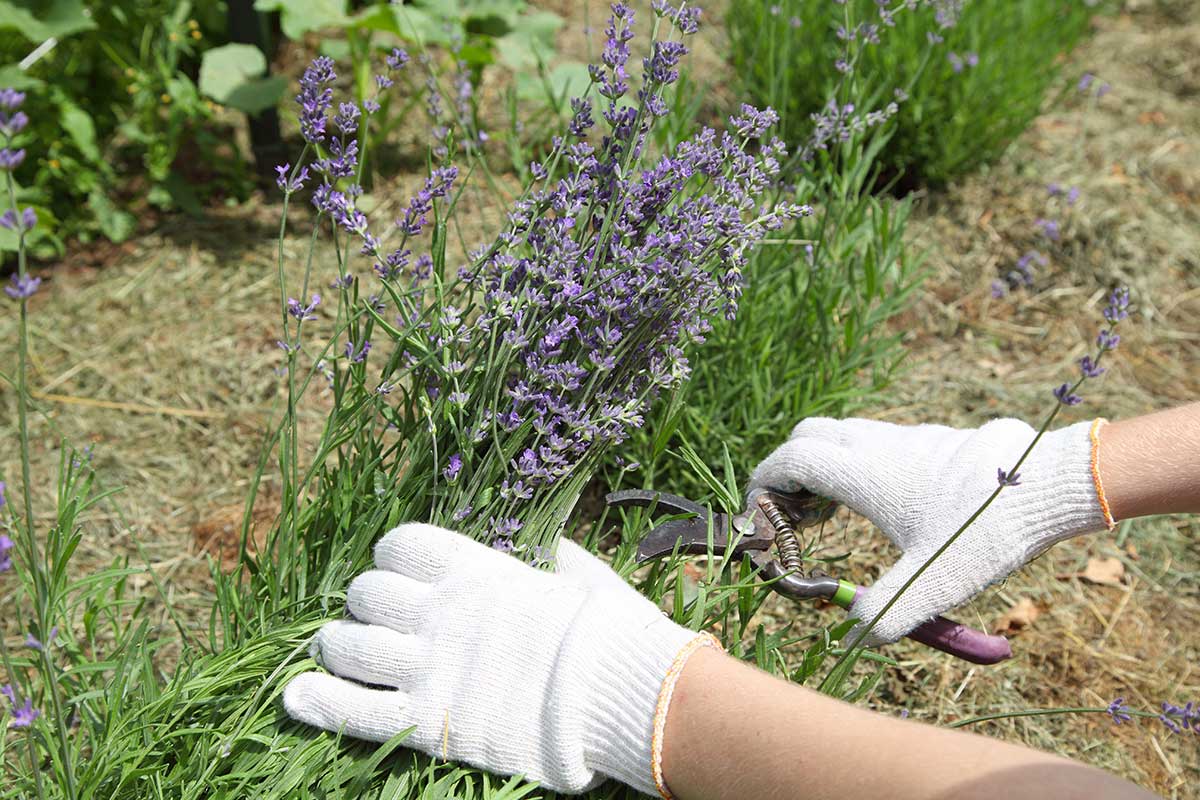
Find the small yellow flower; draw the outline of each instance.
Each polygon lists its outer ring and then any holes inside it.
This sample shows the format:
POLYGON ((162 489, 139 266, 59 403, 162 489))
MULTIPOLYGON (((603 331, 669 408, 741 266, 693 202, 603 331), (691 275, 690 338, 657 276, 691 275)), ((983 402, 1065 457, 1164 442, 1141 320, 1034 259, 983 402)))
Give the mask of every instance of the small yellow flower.
POLYGON ((202 33, 198 30, 191 30, 191 38, 198 40, 202 38, 202 33))
POLYGON ((168 37, 170 42, 177 42, 179 39, 179 35, 175 31, 170 32, 168 37))
POLYGON ((135 69, 131 67, 127 67, 124 72, 125 76, 129 78, 135 78, 137 73, 135 69))
POLYGON ((187 26, 191 29, 194 30, 199 28, 199 24, 197 20, 193 19, 189 19, 187 22, 187 26))
POLYGON ((131 84, 127 87, 127 91, 130 95, 136 93, 137 89, 136 84, 131 84))
POLYGON ((52 158, 48 160, 48 166, 52 169, 56 170, 61 167, 61 163, 58 159, 52 158))
POLYGON ((163 93, 160 97, 162 104, 169 104, 172 99, 168 93, 163 93))

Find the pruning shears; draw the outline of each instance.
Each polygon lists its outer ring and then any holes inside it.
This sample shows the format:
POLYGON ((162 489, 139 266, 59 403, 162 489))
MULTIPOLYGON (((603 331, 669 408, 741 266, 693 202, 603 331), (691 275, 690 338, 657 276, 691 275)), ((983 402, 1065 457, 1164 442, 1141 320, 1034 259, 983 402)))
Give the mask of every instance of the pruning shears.
MULTIPOLYGON (((863 588, 816 570, 804 573, 799 532, 829 520, 838 504, 805 490, 792 493, 760 488, 750 493, 746 509, 737 515, 710 512, 706 507, 682 497, 651 490, 626 490, 609 493, 605 498, 608 506, 637 506, 671 514, 677 518, 659 524, 640 542, 637 553, 639 564, 677 553, 746 556, 777 593, 796 600, 823 599, 848 610, 863 588)), ((939 616, 911 631, 907 637, 974 664, 994 664, 1013 655, 1004 636, 990 635, 939 616)))

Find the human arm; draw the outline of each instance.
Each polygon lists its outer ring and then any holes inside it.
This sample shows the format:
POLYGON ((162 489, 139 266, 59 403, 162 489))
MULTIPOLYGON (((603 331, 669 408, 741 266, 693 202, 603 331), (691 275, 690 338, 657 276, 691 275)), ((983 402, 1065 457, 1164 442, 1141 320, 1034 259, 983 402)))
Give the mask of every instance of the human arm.
POLYGON ((679 679, 668 716, 663 757, 666 782, 678 800, 791 799, 814 800, 877 797, 893 800, 995 800, 1052 797, 1062 800, 1120 800, 1155 796, 1108 773, 1048 754, 960 731, 954 731, 874 713, 779 680, 713 649, 694 653, 679 679))
POLYGON ((1159 514, 1200 513, 1200 401, 1176 408, 1110 423, 1101 428, 1098 464, 1101 483, 1115 519, 1120 520, 1159 514))
POLYGON ((791 437, 756 468, 750 485, 790 490, 802 487, 834 499, 867 517, 904 552, 899 561, 856 599, 850 613, 862 620, 873 620, 894 596, 900 595, 871 631, 869 645, 896 640, 922 622, 961 604, 1062 540, 1111 528, 1115 518, 1199 508, 1200 405, 1116 423, 1081 422, 1043 434, 1021 465, 1015 480, 1008 474, 1037 435, 1029 425, 1016 419, 996 419, 977 429, 958 429, 937 425, 906 426, 861 419, 807 419, 795 427, 791 437), (969 520, 974 520, 926 569, 922 567, 969 520), (1005 478, 1011 479, 977 518, 973 516, 1005 478))
MULTIPOLYGON (((652 795, 661 784, 682 800, 715 800, 726 797, 848 797, 846 789, 892 786, 899 776, 912 797, 938 797, 920 787, 969 789, 958 768, 978 769, 979 795, 1002 796, 986 777, 1010 777, 1003 769, 1048 768, 1049 757, 970 735, 892 721, 782 682, 717 652, 710 638, 674 624, 602 562, 568 541, 560 542, 555 572, 540 571, 451 531, 413 523, 386 534, 375 550, 376 568, 354 579, 346 595, 351 619, 328 622, 313 641, 312 655, 328 672, 311 671, 294 678, 283 691, 286 711, 300 721, 357 738, 381 742, 411 728, 406 744, 434 756, 462 761, 501 774, 521 774, 559 792, 581 792, 609 776, 652 795), (907 765, 915 742, 929 754, 945 751, 959 761, 943 770, 907 765), (934 774, 933 784, 920 784, 922 771, 934 774)), ((1080 785, 1108 790, 1094 797, 1137 797, 1127 784, 1054 760, 1057 777, 1076 771, 1089 777, 1080 785)), ((905 797, 888 790, 872 796, 905 797)))

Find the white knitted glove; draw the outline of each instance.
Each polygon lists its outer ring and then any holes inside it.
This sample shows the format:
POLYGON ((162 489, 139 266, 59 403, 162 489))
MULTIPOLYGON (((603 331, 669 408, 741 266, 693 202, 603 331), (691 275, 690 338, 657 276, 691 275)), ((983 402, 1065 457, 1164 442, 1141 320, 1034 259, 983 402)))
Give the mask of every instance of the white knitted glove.
MULTIPOLYGON (((900 560, 855 602, 850 613, 865 623, 870 621, 925 561, 955 533, 997 486, 997 469, 1010 470, 1036 433, 1029 425, 1014 419, 998 419, 972 431, 933 425, 904 426, 861 419, 810 418, 795 426, 790 439, 755 468, 750 488, 771 487, 787 491, 803 487, 841 503, 868 518, 904 552, 900 560)), ((1017 569, 1055 543, 1080 534, 1105 529, 1106 522, 1092 474, 1091 423, 1079 423, 1044 435, 1019 471, 1019 485, 1005 488, 993 503, 903 595, 874 628, 865 642, 873 645, 896 640, 926 620, 954 608, 1017 569)))
POLYGON ((406 745, 436 757, 462 761, 494 773, 522 775, 558 792, 582 792, 609 776, 653 795, 656 784, 651 745, 657 711, 665 721, 666 706, 656 709, 672 663, 711 638, 676 625, 595 557, 568 541, 559 542, 555 573, 541 571, 454 532, 413 522, 400 526, 383 537, 375 549, 375 569, 358 576, 348 588, 347 606, 354 619, 328 622, 318 633, 311 648, 314 658, 334 675, 309 671, 292 680, 284 690, 284 706, 292 718, 365 740, 384 741, 411 726, 406 745))

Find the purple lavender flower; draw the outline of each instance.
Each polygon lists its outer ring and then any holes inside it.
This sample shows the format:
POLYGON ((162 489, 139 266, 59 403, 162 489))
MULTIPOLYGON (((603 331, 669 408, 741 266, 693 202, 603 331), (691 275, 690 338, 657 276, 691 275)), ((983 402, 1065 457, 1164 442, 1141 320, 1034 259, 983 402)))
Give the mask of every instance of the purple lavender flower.
POLYGON ((8 571, 12 566, 12 562, 10 553, 14 546, 14 542, 6 535, 0 532, 0 573, 8 571))
POLYGON ((491 531, 494 537, 499 538, 510 538, 521 529, 523 525, 521 521, 515 518, 500 518, 502 519, 491 518, 489 521, 491 531))
POLYGON ((348 289, 353 285, 355 278, 353 274, 346 274, 333 279, 330 283, 330 288, 335 290, 340 289, 348 289))
POLYGON ((1099 332, 1096 342, 1101 351, 1111 351, 1118 348, 1120 341, 1120 335, 1107 330, 1099 332))
POLYGON ((497 537, 492 540, 490 547, 500 552, 507 554, 512 552, 515 548, 514 542, 511 538, 497 537))
POLYGON ((459 522, 467 518, 473 512, 473 507, 469 504, 455 511, 452 516, 452 521, 459 522))
POLYGON ((1053 391, 1054 396, 1062 405, 1073 406, 1078 405, 1083 402, 1081 396, 1072 393, 1072 387, 1067 383, 1063 383, 1053 391))
POLYGON ((1089 72, 1085 72, 1080 79, 1077 86, 1078 91, 1085 92, 1094 84, 1095 76, 1089 72))
POLYGON ((362 363, 366 359, 371 347, 371 342, 365 339, 358 347, 351 341, 347 341, 344 350, 346 358, 353 364, 357 364, 362 363))
POLYGON ((1020 473, 1014 472, 1010 474, 1001 468, 997 468, 997 476, 998 484, 1003 487, 1012 487, 1020 485, 1020 473))
POLYGON ((999 280, 993 280, 991 284, 991 294, 992 298, 997 299, 1004 297, 1007 292, 1007 287, 1005 283, 999 280))
POLYGON ((294 178, 289 178, 291 171, 291 165, 288 163, 274 167, 277 174, 276 184, 280 190, 289 193, 300 191, 309 177, 309 170, 307 166, 303 166, 294 178))
POLYGON ((1118 697, 1109 704, 1106 712, 1111 718, 1114 724, 1119 725, 1131 721, 1132 717, 1128 712, 1129 708, 1124 702, 1124 697, 1118 697))
POLYGON ((4 481, 0 481, 0 509, 6 504, 5 490, 6 492, 6 484, 4 481))
POLYGON ((42 651, 44 647, 52 645, 57 637, 58 631, 58 626, 53 626, 50 631, 45 644, 40 641, 31 633, 27 634, 25 641, 25 646, 35 650, 42 651))
POLYGON ((361 114, 361 110, 355 103, 343 102, 338 105, 338 113, 334 116, 333 121, 334 126, 342 133, 344 137, 351 137, 355 135, 358 129, 359 121, 361 114))
POLYGON ((1161 703, 1162 712, 1158 718, 1172 733, 1179 734, 1189 730, 1195 733, 1200 733, 1200 708, 1192 701, 1181 707, 1165 701, 1161 703))
POLYGON ((4 148, 0 150, 0 171, 10 172, 14 170, 24 161, 26 154, 25 149, 15 149, 4 148))
POLYGON ((1127 318, 1130 301, 1130 294, 1128 288, 1121 287, 1113 290, 1110 294, 1108 306, 1104 309, 1103 316, 1110 324, 1115 324, 1127 318))
POLYGON ((1086 378, 1093 378, 1098 377, 1106 371, 1106 369, 1097 365, 1089 355, 1085 355, 1079 361, 1082 376, 1086 378))
POLYGON ((26 698, 24 705, 20 706, 17 701, 13 687, 6 684, 0 688, 0 693, 8 699, 11 706, 12 718, 9 725, 10 729, 15 729, 29 727, 40 715, 40 711, 32 707, 32 702, 30 698, 26 698))
POLYGON ((434 169, 420 191, 412 198, 403 218, 396 222, 398 228, 407 236, 414 236, 419 234, 427 222, 426 215, 433 209, 433 200, 445 197, 450 191, 458 175, 457 167, 449 166, 434 169))
POLYGON ((10 277, 10 285, 5 287, 5 293, 11 298, 15 300, 22 300, 30 297, 37 292, 42 282, 41 278, 28 275, 22 276, 15 274, 10 277))
POLYGON ((313 320, 317 318, 314 312, 321 302, 321 296, 315 293, 311 295, 310 305, 304 306, 300 302, 294 298, 288 298, 287 305, 289 314, 298 320, 302 321, 307 320, 313 320))
POLYGON ((964 55, 964 60, 967 67, 973 68, 977 66, 979 62, 979 55, 975 52, 969 52, 964 55))
POLYGON ((1095 95, 1098 100, 1103 97, 1110 92, 1112 88, 1110 83, 1105 82, 1100 84, 1096 90, 1095 95))
POLYGON ((31 207, 26 207, 19 217, 13 209, 6 210, 3 215, 0 215, 0 227, 11 230, 26 231, 33 229, 37 223, 37 216, 35 210, 31 207))
POLYGON ((0 108, 9 111, 14 111, 22 106, 26 98, 26 94, 11 88, 0 89, 0 108))
POLYGON ((329 85, 336 79, 333 59, 320 55, 305 70, 300 81, 301 90, 295 101, 300 105, 300 124, 301 134, 306 141, 312 144, 319 144, 325 142, 328 119, 326 115, 332 104, 332 89, 329 85))
POLYGON ((1034 222, 1041 230, 1043 234, 1049 239, 1056 242, 1060 240, 1061 236, 1059 225, 1057 221, 1039 218, 1034 222))
POLYGON ((946 55, 948 60, 954 73, 962 73, 964 66, 964 61, 959 55, 953 52, 950 52, 946 55))
POLYGON ((1066 201, 1069 206, 1073 206, 1078 200, 1080 196, 1080 189, 1076 186, 1072 186, 1068 191, 1066 197, 1066 201))
POLYGON ((447 467, 443 470, 443 474, 446 480, 452 483, 456 480, 458 475, 461 470, 463 463, 461 455, 456 453, 450 456, 447 467))

